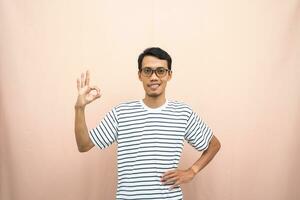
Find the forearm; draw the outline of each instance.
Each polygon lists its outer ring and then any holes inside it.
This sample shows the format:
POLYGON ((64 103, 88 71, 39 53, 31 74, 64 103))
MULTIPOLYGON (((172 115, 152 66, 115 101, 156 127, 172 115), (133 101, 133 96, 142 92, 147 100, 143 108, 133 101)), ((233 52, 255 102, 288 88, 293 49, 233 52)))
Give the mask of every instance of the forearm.
POLYGON ((212 160, 219 150, 221 146, 219 141, 213 136, 213 138, 210 143, 209 147, 204 151, 199 159, 192 165, 190 169, 194 172, 195 175, 200 171, 212 160))
POLYGON ((193 164, 193 166, 186 170, 181 170, 177 169, 168 171, 164 173, 161 179, 162 183, 166 185, 168 184, 172 184, 171 188, 169 189, 172 189, 177 186, 178 186, 183 183, 186 183, 192 180, 200 170, 202 170, 213 158, 219 150, 221 146, 219 141, 218 140, 215 136, 213 136, 208 147, 203 153, 199 159, 193 164))
POLYGON ((91 141, 88 134, 88 131, 85 119, 85 109, 81 107, 76 107, 75 105, 75 135, 78 149, 80 152, 84 152, 90 149, 91 141))

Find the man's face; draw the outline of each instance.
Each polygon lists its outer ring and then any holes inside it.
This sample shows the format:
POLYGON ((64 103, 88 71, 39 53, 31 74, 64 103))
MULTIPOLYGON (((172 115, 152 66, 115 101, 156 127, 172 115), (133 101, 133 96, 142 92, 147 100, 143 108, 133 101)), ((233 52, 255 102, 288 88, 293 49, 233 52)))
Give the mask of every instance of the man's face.
MULTIPOLYGON (((154 71, 151 76, 147 77, 143 72, 139 71, 138 73, 139 79, 143 82, 143 86, 147 96, 154 97, 158 97, 165 93, 165 89, 168 81, 172 78, 172 72, 167 72, 164 76, 158 77, 154 71)), ((168 69, 167 61, 159 59, 153 56, 146 56, 143 58, 142 65, 142 70, 149 67, 152 69, 163 67, 164 69, 168 69)))

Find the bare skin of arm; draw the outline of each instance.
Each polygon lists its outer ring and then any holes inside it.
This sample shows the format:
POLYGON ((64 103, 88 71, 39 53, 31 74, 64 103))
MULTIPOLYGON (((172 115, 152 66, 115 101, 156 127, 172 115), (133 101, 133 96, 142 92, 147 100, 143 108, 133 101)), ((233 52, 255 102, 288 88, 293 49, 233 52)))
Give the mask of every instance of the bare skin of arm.
POLYGON ((90 75, 88 70, 86 73, 86 76, 83 72, 81 75, 81 79, 77 79, 77 83, 78 95, 77 100, 74 107, 75 109, 75 134, 77 145, 79 152, 86 152, 90 150, 94 145, 92 141, 91 141, 89 137, 88 130, 85 119, 85 109, 86 105, 92 102, 96 99, 101 97, 100 90, 98 87, 89 85, 90 79, 90 75), (92 93, 93 90, 96 91, 96 95, 92 93))
POLYGON ((221 146, 221 145, 218 139, 214 136, 213 136, 210 142, 209 146, 203 153, 200 157, 189 169, 183 170, 177 169, 168 171, 164 173, 161 179, 161 180, 164 184, 172 186, 169 188, 172 189, 184 183, 190 182, 196 175, 198 173, 211 161, 219 150, 221 146))

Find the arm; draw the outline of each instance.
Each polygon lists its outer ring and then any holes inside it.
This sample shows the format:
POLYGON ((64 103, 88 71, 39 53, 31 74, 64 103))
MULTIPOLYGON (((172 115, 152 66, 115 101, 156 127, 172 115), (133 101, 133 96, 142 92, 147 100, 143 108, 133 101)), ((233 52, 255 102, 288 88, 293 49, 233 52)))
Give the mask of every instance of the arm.
POLYGON ((75 106, 75 134, 77 145, 79 152, 85 152, 90 150, 94 145, 90 138, 89 137, 88 131, 85 119, 85 106, 90 103, 96 99, 101 97, 100 90, 100 89, 94 86, 95 87, 90 87, 89 84, 90 77, 89 76, 89 71, 87 71, 86 74, 86 80, 83 73, 81 75, 81 82, 78 78, 77 80, 77 84, 78 94, 77 100, 75 106), (95 95, 90 92, 93 90, 97 91, 95 95))
POLYGON ((191 166, 190 170, 192 170, 194 174, 194 176, 206 166, 214 157, 217 153, 221 147, 221 145, 218 139, 214 136, 213 136, 210 142, 209 146, 203 153, 199 159, 191 166))
POLYGON ((75 134, 77 145, 79 152, 85 152, 90 150, 94 145, 90 139, 88 133, 88 131, 85 120, 85 109, 80 107, 76 107, 75 105, 75 134))
POLYGON ((172 184, 171 189, 183 183, 186 183, 192 180, 196 175, 198 173, 211 161, 219 150, 221 146, 221 145, 218 139, 214 136, 213 136, 211 140, 208 148, 204 151, 200 157, 189 169, 185 170, 179 170, 179 169, 167 171, 162 177, 161 181, 165 184, 172 184))

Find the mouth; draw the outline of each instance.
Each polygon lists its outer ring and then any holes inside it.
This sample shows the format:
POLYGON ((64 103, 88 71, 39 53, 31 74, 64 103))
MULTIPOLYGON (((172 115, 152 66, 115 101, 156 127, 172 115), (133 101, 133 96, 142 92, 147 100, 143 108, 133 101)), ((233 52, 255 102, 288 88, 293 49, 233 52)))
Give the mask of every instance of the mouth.
POLYGON ((155 83, 151 84, 148 84, 148 88, 149 87, 154 90, 158 88, 158 87, 161 85, 157 83, 153 84, 155 83))

